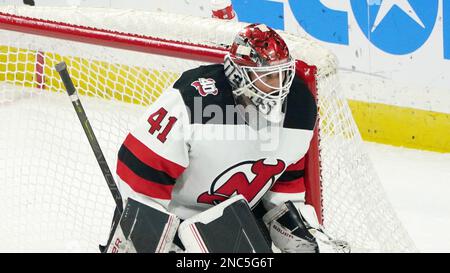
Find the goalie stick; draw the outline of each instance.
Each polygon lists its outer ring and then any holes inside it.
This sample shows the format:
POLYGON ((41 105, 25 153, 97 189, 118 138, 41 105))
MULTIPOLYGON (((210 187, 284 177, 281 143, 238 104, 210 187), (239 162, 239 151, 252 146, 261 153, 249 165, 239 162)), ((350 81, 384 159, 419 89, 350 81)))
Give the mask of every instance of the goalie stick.
POLYGON ((65 62, 61 62, 55 66, 55 68, 59 74, 75 109, 75 110, 93 151, 101 170, 104 177, 108 185, 108 187, 115 201, 117 208, 121 214, 123 210, 123 203, 121 195, 118 189, 102 151, 88 119, 77 93, 68 71, 67 66, 65 62))
MULTIPOLYGON (((72 103, 92 149, 105 179, 116 204, 111 230, 115 230, 118 224, 120 216, 123 211, 123 202, 122 197, 118 189, 115 181, 95 135, 79 98, 69 73, 65 62, 60 62, 54 67, 59 74, 72 103)), ((100 246, 101 253, 106 250, 106 246, 100 246)), ((111 238, 110 236, 108 243, 109 246, 111 238)))

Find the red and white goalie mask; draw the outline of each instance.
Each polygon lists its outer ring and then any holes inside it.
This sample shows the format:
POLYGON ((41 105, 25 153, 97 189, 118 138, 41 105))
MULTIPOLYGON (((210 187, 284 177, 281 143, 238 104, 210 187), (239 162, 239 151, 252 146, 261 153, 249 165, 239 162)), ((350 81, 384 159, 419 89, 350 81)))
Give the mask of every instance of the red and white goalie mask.
POLYGON ((286 44, 279 34, 269 27, 263 24, 251 24, 238 33, 231 47, 229 52, 225 57, 224 63, 225 73, 233 87, 233 92, 238 102, 245 106, 254 105, 258 111, 269 121, 274 123, 278 123, 282 121, 284 116, 284 107, 288 93, 295 75, 295 62, 290 55, 288 48, 286 44))

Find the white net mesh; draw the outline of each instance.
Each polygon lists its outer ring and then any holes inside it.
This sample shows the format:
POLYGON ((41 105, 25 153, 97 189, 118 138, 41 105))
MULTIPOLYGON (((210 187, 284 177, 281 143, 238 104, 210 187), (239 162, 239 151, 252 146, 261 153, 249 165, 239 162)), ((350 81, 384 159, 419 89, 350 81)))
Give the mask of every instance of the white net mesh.
MULTIPOLYGON (((54 69, 55 64, 62 60, 66 61, 89 118, 111 169, 115 172, 116 153, 127 132, 145 108, 186 69, 198 66, 198 62, 135 52, 8 31, 0 30, 0 179, 3 222, 0 228, 1 251, 97 251, 97 246, 108 234, 114 203, 70 102, 54 69)), ((307 38, 282 33, 295 57, 318 67, 318 81, 321 141, 320 150, 322 169, 324 225, 333 236, 350 242, 354 249, 365 251, 415 251, 414 246, 394 213, 363 149, 360 137, 346 102, 340 94, 334 56, 307 38)), ((244 24, 169 14, 98 9, 46 8, 23 8, 1 7, 0 11, 15 14, 168 39, 217 46, 229 44, 244 24)))

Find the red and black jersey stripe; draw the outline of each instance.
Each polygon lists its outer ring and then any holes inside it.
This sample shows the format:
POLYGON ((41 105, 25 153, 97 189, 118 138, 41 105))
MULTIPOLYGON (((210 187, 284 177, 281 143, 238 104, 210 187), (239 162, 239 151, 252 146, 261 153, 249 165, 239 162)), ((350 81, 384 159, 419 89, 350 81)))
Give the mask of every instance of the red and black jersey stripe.
POLYGON ((160 156, 142 143, 137 139, 133 135, 129 134, 119 150, 117 168, 117 173, 121 179, 129 185, 134 191, 152 197, 162 199, 170 199, 172 190, 176 180, 181 174, 185 168, 160 156))
POLYGON ((304 177, 304 170, 299 170, 297 171, 285 171, 280 178, 276 181, 281 182, 289 182, 300 179, 304 177))
POLYGON ((271 189, 272 192, 285 193, 300 193, 305 192, 305 188, 304 175, 305 174, 304 167, 305 166, 304 162, 304 158, 294 164, 290 165, 282 175, 278 179, 274 185, 271 189))

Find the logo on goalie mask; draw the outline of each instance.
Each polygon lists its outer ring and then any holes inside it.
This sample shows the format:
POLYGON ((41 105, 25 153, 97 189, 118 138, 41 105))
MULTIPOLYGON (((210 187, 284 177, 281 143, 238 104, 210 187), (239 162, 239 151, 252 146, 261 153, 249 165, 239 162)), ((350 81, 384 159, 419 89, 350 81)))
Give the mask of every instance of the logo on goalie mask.
POLYGON ((242 194, 246 199, 252 208, 258 201, 271 187, 275 181, 275 176, 282 173, 285 168, 285 163, 281 160, 278 159, 275 164, 265 163, 266 159, 261 159, 257 161, 244 161, 229 168, 217 177, 212 184, 209 192, 204 192, 197 198, 197 202, 202 203, 216 205, 238 194, 242 194))
POLYGON ((191 84, 191 86, 195 87, 201 96, 205 97, 206 96, 210 94, 215 95, 219 94, 218 93, 218 90, 215 84, 216 83, 215 80, 214 80, 210 78, 207 79, 203 78, 199 78, 199 79, 191 84))

